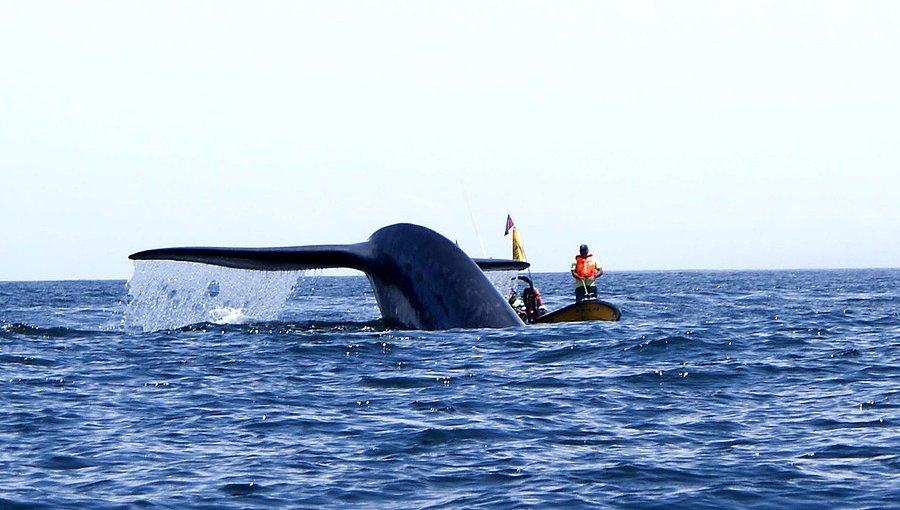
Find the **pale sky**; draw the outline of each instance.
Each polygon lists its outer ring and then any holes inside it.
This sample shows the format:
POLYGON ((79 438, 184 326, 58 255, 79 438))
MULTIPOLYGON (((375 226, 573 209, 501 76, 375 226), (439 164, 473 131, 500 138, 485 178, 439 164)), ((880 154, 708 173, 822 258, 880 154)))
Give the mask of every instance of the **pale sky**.
POLYGON ((510 257, 510 238, 502 235, 507 213, 512 213, 535 271, 566 271, 581 242, 589 244, 607 271, 654 269, 742 269, 900 267, 900 1, 686 1, 210 2, 0 1, 0 280, 129 278, 132 251, 167 246, 273 246, 360 242, 382 226, 402 221, 425 225, 456 241, 472 256, 510 257))

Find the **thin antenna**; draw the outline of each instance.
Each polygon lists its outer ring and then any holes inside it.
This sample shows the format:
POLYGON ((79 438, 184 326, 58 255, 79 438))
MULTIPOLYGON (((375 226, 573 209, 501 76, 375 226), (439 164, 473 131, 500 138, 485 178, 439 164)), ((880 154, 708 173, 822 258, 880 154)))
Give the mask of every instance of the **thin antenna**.
POLYGON ((482 254, 483 257, 487 258, 487 254, 479 232, 471 206, 466 188, 462 177, 460 180, 460 184, 464 197, 470 217, 475 233, 476 237, 481 248, 482 254))

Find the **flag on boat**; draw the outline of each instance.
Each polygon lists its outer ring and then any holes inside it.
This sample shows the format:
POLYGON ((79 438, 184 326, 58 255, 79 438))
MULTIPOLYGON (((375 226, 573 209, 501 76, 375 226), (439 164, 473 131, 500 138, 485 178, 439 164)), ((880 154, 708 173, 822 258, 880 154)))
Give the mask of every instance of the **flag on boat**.
POLYGON ((514 226, 512 229, 512 258, 516 260, 523 261, 527 261, 524 249, 522 246, 518 233, 514 226))
POLYGON ((514 260, 527 261, 517 230, 510 215, 508 214, 506 222, 506 228, 504 236, 508 235, 511 230, 512 232, 512 256, 514 260))

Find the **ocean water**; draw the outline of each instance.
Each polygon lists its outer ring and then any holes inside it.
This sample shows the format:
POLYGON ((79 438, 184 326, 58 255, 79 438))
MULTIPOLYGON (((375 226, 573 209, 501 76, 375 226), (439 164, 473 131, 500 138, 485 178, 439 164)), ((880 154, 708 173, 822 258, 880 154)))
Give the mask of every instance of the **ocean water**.
MULTIPOLYGON (((503 330, 393 331, 383 328, 366 278, 298 275, 255 283, 242 274, 188 275, 160 284, 163 267, 136 274, 131 297, 124 281, 0 282, 0 508, 793 508, 900 508, 900 270, 609 273, 601 279, 601 297, 623 309, 621 322, 542 325, 503 330)), ((572 300, 566 274, 535 274, 535 280, 551 310, 572 300)))

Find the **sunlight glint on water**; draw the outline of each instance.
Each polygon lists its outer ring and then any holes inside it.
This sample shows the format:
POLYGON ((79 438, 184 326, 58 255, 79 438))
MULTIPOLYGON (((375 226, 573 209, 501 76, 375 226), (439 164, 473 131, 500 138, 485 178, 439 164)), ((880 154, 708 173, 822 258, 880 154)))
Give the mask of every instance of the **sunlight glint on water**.
POLYGON ((185 262, 159 261, 136 261, 133 276, 128 282, 129 300, 125 315, 126 328, 147 331, 179 328, 187 325, 206 322, 224 324, 244 323, 250 321, 271 321, 277 318, 304 271, 252 271, 185 262))

